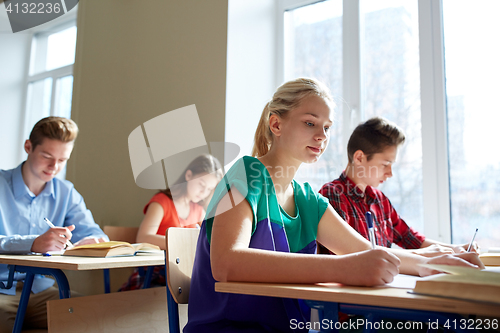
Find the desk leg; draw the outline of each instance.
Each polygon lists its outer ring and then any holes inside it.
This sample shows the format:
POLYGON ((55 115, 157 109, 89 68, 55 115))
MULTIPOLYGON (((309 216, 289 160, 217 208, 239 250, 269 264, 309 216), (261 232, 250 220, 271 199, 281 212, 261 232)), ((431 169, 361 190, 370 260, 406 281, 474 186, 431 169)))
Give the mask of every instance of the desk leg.
POLYGON ((332 332, 338 333, 339 331, 335 325, 339 319, 339 303, 333 303, 316 301, 304 300, 305 303, 310 307, 318 310, 319 319, 321 332, 329 333, 332 332), (328 325, 323 325, 324 323, 328 323, 328 325))
POLYGON ((103 269, 104 285, 106 295, 108 293, 110 293, 110 274, 109 269, 103 269))
POLYGON ((10 271, 25 272, 26 276, 24 280, 24 284, 14 325, 13 333, 19 333, 21 332, 28 303, 32 287, 35 274, 50 275, 54 277, 57 282, 59 289, 59 295, 61 299, 70 297, 70 292, 68 280, 62 270, 57 269, 36 267, 24 266, 14 266, 9 266, 10 271))
POLYGON ((169 289, 167 285, 166 294, 167 292, 167 308, 168 316, 169 328, 169 332, 174 333, 180 333, 180 327, 179 312, 178 305, 173 298, 169 289))
POLYGON ((365 327, 363 330, 364 333, 368 333, 377 332, 378 329, 376 329, 374 323, 378 322, 381 319, 377 317, 372 313, 369 313, 365 315, 365 327))
POLYGON ((3 282, 0 282, 0 289, 8 289, 12 288, 13 284, 14 278, 15 269, 10 269, 11 267, 11 265, 8 265, 9 273, 7 283, 7 285, 4 285, 3 282))
POLYGON ((155 267, 154 266, 150 266, 146 268, 146 273, 143 286, 143 289, 146 289, 150 287, 152 276, 153 272, 155 267))
MULTIPOLYGON (((359 328, 361 324, 363 327, 363 332, 377 332, 381 327, 381 322, 384 318, 418 322, 424 327, 427 324, 433 324, 428 330, 428 332, 438 331, 438 325, 444 325, 452 323, 458 323, 465 318, 457 314, 428 311, 381 307, 349 304, 329 302, 304 300, 309 307, 319 309, 321 328, 321 332, 338 332, 338 328, 343 327, 338 321, 338 314, 341 312, 348 314, 360 315, 364 317, 355 323, 354 328, 359 328)), ((460 333, 473 332, 477 330, 469 330, 459 327, 453 327, 447 331, 460 333)), ((408 330, 412 329, 409 327, 404 327, 408 330)), ((397 329, 395 326, 391 329, 397 329)))
POLYGON ((323 330, 326 332, 334 332, 336 333, 340 330, 336 328, 335 323, 337 323, 339 319, 339 304, 337 303, 333 303, 329 304, 327 303, 323 305, 323 309, 324 317, 327 318, 331 319, 329 322, 330 324, 327 329, 323 330))
MULTIPOLYGON (((178 305, 174 299, 172 295, 168 285, 168 280, 167 283, 166 289, 167 303, 167 309, 169 329, 169 333, 181 333, 180 327, 179 312, 178 305)), ((168 265, 168 261, 165 255, 165 276, 167 279, 168 273, 167 274, 168 265)), ((148 273, 154 269, 154 266, 148 268, 148 273)))
MULTIPOLYGON (((28 272, 25 278, 21 296, 15 321, 13 331, 13 333, 21 333, 22 329, 24 318, 30 295, 34 278, 34 273, 28 272)), ((15 265, 14 268, 15 270, 15 265)))
POLYGON ((52 271, 49 273, 45 273, 46 275, 50 275, 54 277, 57 282, 59 290, 60 299, 69 298, 71 297, 69 283, 66 276, 65 275, 62 270, 56 269, 49 269, 52 271))
MULTIPOLYGON (((444 325, 447 323, 459 322, 465 318, 457 314, 420 310, 403 309, 349 304, 340 304, 338 309, 342 312, 352 314, 361 315, 365 317, 364 327, 364 332, 376 332, 381 326, 381 321, 386 318, 407 321, 419 322, 422 327, 427 324, 431 324, 437 327, 429 327, 429 332, 435 331, 438 327, 438 325, 444 325)), ((475 332, 475 330, 469 330, 458 327, 452 327, 449 331, 460 333, 475 332)), ((407 331, 412 328, 406 327, 407 331)))

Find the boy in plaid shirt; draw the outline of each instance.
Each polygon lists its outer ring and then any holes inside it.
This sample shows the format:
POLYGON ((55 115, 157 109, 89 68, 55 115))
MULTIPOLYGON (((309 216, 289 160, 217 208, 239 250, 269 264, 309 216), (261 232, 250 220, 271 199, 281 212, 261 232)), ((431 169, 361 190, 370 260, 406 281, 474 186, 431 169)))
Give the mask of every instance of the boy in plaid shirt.
MULTIPOLYGON (((377 187, 392 176, 392 165, 396 159, 398 147, 404 143, 405 136, 402 130, 395 124, 381 117, 374 117, 357 126, 350 137, 347 148, 349 163, 338 179, 325 184, 319 192, 328 199, 331 205, 346 222, 368 240, 368 231, 365 216, 366 211, 372 212, 376 242, 379 246, 390 247, 394 243, 405 249, 410 249, 415 253, 430 257, 448 253, 454 253, 465 252, 469 244, 454 245, 444 243, 429 239, 406 224, 396 211, 389 200, 377 187)), ((474 243, 472 249, 477 252, 479 247, 474 243)))

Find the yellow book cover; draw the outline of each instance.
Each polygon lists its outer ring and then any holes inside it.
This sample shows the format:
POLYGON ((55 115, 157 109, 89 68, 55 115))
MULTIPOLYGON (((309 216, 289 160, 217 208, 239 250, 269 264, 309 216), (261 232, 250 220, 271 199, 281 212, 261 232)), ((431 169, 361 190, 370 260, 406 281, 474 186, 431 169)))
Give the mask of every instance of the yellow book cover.
POLYGON ((154 252, 161 251, 159 247, 155 245, 147 243, 143 243, 131 244, 127 242, 117 241, 108 241, 110 242, 105 242, 76 246, 65 251, 63 255, 68 256, 79 256, 102 257, 122 256, 125 255, 133 256, 141 252, 154 252))
POLYGON ((431 295, 486 302, 500 303, 500 267, 491 267, 481 270, 467 267, 463 267, 444 265, 425 265, 425 266, 445 273, 426 277, 417 281, 413 292, 417 294, 431 295))
POLYGON ((500 253, 491 252, 487 252, 480 255, 479 256, 480 260, 482 261, 485 266, 500 266, 500 253))

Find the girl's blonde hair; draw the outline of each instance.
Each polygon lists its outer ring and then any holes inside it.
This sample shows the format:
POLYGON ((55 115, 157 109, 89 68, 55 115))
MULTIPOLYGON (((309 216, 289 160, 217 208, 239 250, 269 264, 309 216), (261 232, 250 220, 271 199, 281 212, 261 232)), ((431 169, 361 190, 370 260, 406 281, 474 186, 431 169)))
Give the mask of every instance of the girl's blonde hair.
POLYGON ((254 145, 252 151, 252 156, 257 157, 263 156, 269 152, 273 140, 272 133, 269 126, 269 119, 271 115, 275 114, 284 119, 289 111, 299 106, 303 99, 309 96, 314 95, 322 98, 333 104, 333 99, 329 90, 324 84, 315 79, 309 78, 298 78, 287 82, 278 87, 271 100, 266 105, 263 110, 254 138, 254 145))

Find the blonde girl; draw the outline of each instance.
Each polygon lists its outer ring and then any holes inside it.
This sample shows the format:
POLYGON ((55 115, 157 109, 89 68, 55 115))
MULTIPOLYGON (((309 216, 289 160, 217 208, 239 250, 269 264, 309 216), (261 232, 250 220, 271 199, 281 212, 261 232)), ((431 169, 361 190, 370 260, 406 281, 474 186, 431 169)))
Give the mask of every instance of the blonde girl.
POLYGON ((278 88, 272 99, 264 108, 255 136, 254 157, 246 156, 236 162, 216 188, 200 232, 193 271, 189 303, 189 317, 184 332, 289 332, 291 319, 304 323, 310 320, 307 310, 298 300, 219 293, 214 291, 215 281, 233 281, 283 283, 303 283, 338 282, 351 285, 366 286, 381 285, 392 281, 394 276, 400 272, 417 275, 427 275, 433 273, 417 265, 419 263, 442 263, 476 267, 481 265, 476 255, 471 253, 454 256, 449 255, 431 259, 390 249, 372 248, 370 243, 344 222, 329 204, 327 199, 312 190, 308 183, 300 184, 292 178, 302 163, 315 163, 326 149, 330 137, 329 130, 332 125, 334 104, 327 88, 315 79, 300 78, 284 84, 278 88), (316 240, 338 255, 332 256, 315 254, 316 240))

